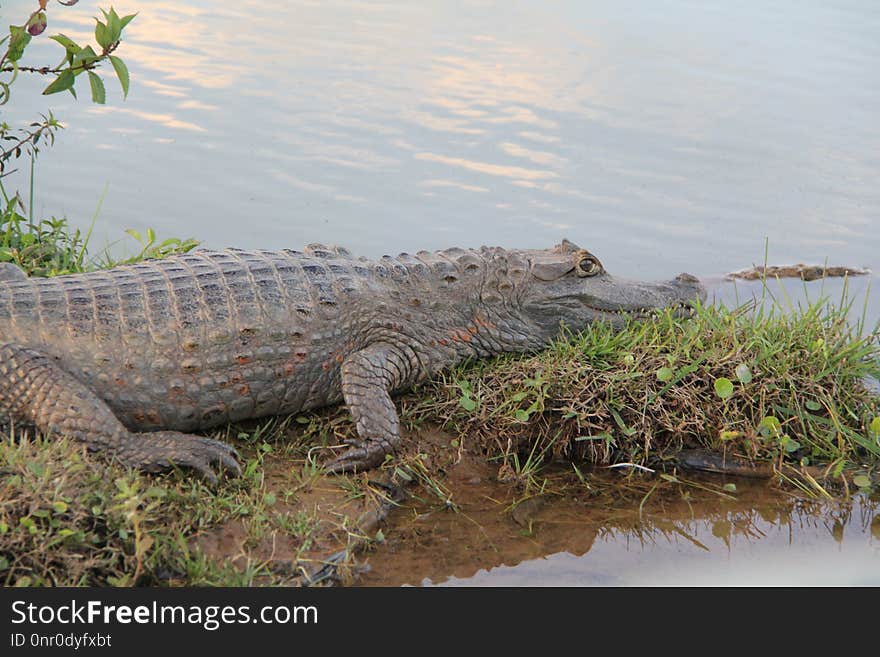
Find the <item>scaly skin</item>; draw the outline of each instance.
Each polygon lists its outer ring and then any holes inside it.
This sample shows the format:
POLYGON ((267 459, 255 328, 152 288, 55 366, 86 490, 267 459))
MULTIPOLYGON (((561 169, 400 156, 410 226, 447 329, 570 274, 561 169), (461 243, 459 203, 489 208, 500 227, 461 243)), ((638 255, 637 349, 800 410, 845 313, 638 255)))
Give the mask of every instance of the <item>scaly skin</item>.
POLYGON ((234 451, 223 443, 186 433, 248 418, 299 412, 345 400, 355 421, 360 441, 327 465, 329 471, 342 472, 375 467, 401 442, 399 420, 390 396, 466 358, 538 350, 559 334, 560 322, 577 331, 596 319, 620 323, 626 313, 638 315, 668 305, 683 305, 706 294, 695 278, 685 274, 668 283, 650 284, 613 280, 591 254, 566 241, 551 250, 457 249, 381 258, 378 262, 355 258, 343 249, 311 245, 303 251, 203 251, 91 273, 46 279, 25 279, 8 268, 0 269, 0 420, 32 424, 44 432, 69 436, 130 466, 153 472, 175 465, 193 467, 210 477, 218 464, 237 472, 234 451))

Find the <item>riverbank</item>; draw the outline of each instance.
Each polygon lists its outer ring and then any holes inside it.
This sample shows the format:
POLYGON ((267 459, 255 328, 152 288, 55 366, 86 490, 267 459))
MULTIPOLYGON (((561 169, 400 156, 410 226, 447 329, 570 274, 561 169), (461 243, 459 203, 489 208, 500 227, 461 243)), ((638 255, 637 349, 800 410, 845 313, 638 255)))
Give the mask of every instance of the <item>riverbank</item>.
MULTIPOLYGON (((381 547, 392 527, 381 521, 402 501, 423 503, 454 514, 464 472, 479 467, 479 479, 509 491, 511 512, 523 501, 547 495, 547 473, 571 468, 567 485, 609 496, 609 486, 635 486, 642 496, 659 483, 680 484, 683 468, 734 469, 745 466, 800 495, 829 498, 878 489, 878 398, 864 382, 879 376, 877 336, 845 320, 853 309, 844 303, 819 302, 795 309, 770 300, 753 308, 704 307, 686 321, 663 315, 616 332, 599 323, 580 335, 565 335, 547 350, 532 356, 508 356, 464 365, 398 399, 406 435, 404 449, 375 471, 354 476, 326 476, 319 465, 354 432, 344 408, 226 428, 214 436, 234 444, 243 456, 243 475, 211 486, 189 471, 148 477, 86 455, 79 445, 29 436, 16 429, 0 443, 0 576, 4 585, 240 585, 357 582, 363 550, 381 547), (627 475, 615 483, 591 473, 603 466, 627 475)), ((736 488, 718 484, 718 494, 736 496, 736 488)))

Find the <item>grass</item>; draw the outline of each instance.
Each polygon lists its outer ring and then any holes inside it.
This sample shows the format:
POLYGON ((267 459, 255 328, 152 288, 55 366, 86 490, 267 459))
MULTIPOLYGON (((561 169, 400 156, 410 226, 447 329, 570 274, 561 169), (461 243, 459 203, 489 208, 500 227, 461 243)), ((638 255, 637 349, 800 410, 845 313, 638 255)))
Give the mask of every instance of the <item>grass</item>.
POLYGON ((836 476, 851 468, 872 467, 880 455, 877 398, 864 383, 880 377, 878 334, 848 322, 849 302, 833 305, 821 299, 801 307, 782 310, 776 302, 760 309, 703 307, 689 320, 678 320, 668 314, 615 331, 607 324, 594 324, 581 334, 565 336, 545 351, 529 357, 505 357, 459 367, 423 390, 410 412, 414 419, 439 420, 474 448, 506 464, 514 477, 532 477, 537 463, 556 458, 661 467, 683 448, 701 448, 779 464, 828 466, 836 476))
MULTIPOLYGON (((312 447, 285 433, 274 420, 248 431, 237 429, 229 439, 243 454, 243 475, 214 488, 182 471, 160 476, 146 476, 87 456, 81 446, 67 441, 28 436, 14 431, 0 443, 0 586, 93 585, 130 586, 221 585, 225 586, 297 584, 318 570, 326 556, 341 550, 348 556, 356 543, 372 540, 352 524, 349 495, 338 482, 316 482, 315 477, 303 473, 307 451, 312 447)), ((366 483, 359 484, 363 495, 370 495, 366 483)))
MULTIPOLYGON (((318 462, 319 449, 355 435, 349 416, 342 408, 224 429, 214 435, 235 445, 243 456, 243 476, 211 486, 184 471, 150 477, 86 456, 80 444, 28 435, 13 427, 0 441, 0 585, 214 585, 293 584, 333 574, 351 577, 354 550, 384 540, 375 523, 392 503, 395 488, 408 488, 421 502, 438 510, 459 511, 454 489, 444 478, 447 467, 466 452, 497 464, 497 479, 521 491, 512 509, 548 492, 547 464, 569 459, 576 484, 596 495, 596 480, 586 474, 588 463, 619 466, 632 473, 654 471, 656 477, 642 504, 658 486, 688 483, 677 469, 680 450, 698 448, 769 464, 779 483, 809 492, 876 488, 880 439, 877 398, 864 383, 880 376, 878 333, 847 321, 851 302, 821 299, 799 307, 768 297, 752 308, 702 307, 687 321, 666 314, 616 331, 600 323, 579 334, 565 334, 545 351, 531 356, 506 356, 462 365, 398 400, 403 423, 412 432, 401 451, 375 472, 345 477, 325 477, 318 462), (430 426, 442 426, 454 437, 428 441, 430 426)), ((53 219, 35 224, 18 213, 18 202, 9 198, 0 222, 0 259, 12 260, 35 275, 54 275, 114 264, 112 260, 87 258, 88 237, 53 219)), ((158 243, 150 231, 134 260, 192 248, 192 241, 172 240, 158 243)), ((719 496, 735 489, 717 487, 719 496)))

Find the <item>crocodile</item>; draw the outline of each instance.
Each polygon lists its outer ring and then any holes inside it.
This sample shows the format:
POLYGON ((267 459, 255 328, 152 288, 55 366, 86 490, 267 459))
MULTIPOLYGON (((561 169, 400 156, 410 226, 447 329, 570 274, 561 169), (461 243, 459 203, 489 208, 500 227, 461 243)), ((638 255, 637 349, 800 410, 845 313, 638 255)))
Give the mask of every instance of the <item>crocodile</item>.
POLYGON ((628 316, 644 317, 666 306, 684 314, 707 293, 696 277, 682 273, 669 282, 650 283, 613 278, 594 255, 566 240, 551 249, 457 248, 370 260, 356 257, 343 248, 312 244, 302 250, 204 250, 91 272, 47 278, 29 278, 12 266, 0 267, 0 424, 28 424, 48 435, 67 436, 127 466, 150 472, 189 466, 215 482, 217 471, 239 472, 238 453, 224 442, 192 433, 244 419, 300 412, 345 401, 355 423, 357 438, 324 465, 332 473, 366 470, 379 465, 401 442, 400 422, 391 396, 466 359, 540 350, 559 335, 562 324, 576 332, 597 319, 621 326, 628 316))

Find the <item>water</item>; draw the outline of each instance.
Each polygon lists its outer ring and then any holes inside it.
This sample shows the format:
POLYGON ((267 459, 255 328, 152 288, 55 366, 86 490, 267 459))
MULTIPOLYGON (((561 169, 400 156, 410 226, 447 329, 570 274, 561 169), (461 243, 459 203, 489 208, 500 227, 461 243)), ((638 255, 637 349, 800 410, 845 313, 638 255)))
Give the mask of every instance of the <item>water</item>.
MULTIPOLYGON (((661 278, 684 270, 701 275, 718 274, 762 261, 767 237, 773 262, 812 261, 877 266, 880 155, 880 87, 877 83, 880 13, 874 2, 628 2, 386 2, 159 2, 122 0, 114 3, 120 14, 139 11, 119 52, 131 69, 132 89, 126 102, 107 71, 108 105, 90 105, 86 84, 77 103, 67 94, 39 97, 44 80, 16 83, 16 99, 5 115, 25 118, 50 108, 70 126, 37 169, 37 210, 88 224, 107 186, 97 225, 97 239, 117 240, 124 228, 154 227, 162 235, 195 236, 211 247, 296 247, 314 240, 342 244, 366 256, 456 245, 547 246, 565 236, 599 254, 611 272, 661 278)), ((100 3, 83 1, 72 8, 50 7, 49 31, 87 39, 100 3)), ((32 46, 32 62, 57 62, 60 46, 43 38, 32 46)), ((25 13, 22 2, 6 2, 2 17, 25 13)), ((18 175, 6 187, 26 188, 26 176, 18 175)))
MULTIPOLYGON (((27 120, 50 109, 69 126, 36 166, 36 215, 64 216, 86 228, 99 207, 93 240, 98 246, 121 239, 124 229, 154 227, 160 236, 197 237, 206 247, 298 247, 313 241, 341 244, 364 256, 454 246, 546 247, 566 237, 599 254, 609 271, 630 277, 661 278, 683 271, 711 278, 764 261, 765 239, 772 263, 808 262, 880 268, 880 84, 880 9, 871 0, 808 1, 529 2, 164 2, 117 0, 119 14, 139 12, 119 52, 131 70, 132 86, 126 102, 107 70, 108 105, 91 105, 84 85, 76 102, 67 94, 39 96, 48 80, 21 77, 2 119, 27 120)), ((80 41, 89 38, 100 3, 84 0, 72 8, 50 5, 48 35, 60 31, 80 41)), ((61 48, 44 37, 34 41, 25 64, 55 63, 61 48)), ((0 10, 5 23, 21 23, 33 3, 5 2, 0 10)), ((505 583, 535 582, 534 566, 504 573, 505 583)), ((27 166, 3 181, 8 190, 28 190, 27 166)), ((549 582, 571 565, 561 557, 539 570, 549 582)), ((716 296, 733 301, 749 286, 716 285, 716 296)), ((880 319, 880 300, 875 292, 866 298, 868 320, 880 319)), ((606 547, 629 569, 619 540, 606 547)), ((652 547, 649 559, 660 565, 666 553, 652 547)), ((869 280, 856 283, 864 297, 869 280)))
POLYGON ((857 495, 850 499, 823 500, 784 492, 759 480, 682 475, 683 485, 662 484, 646 495, 654 478, 634 484, 600 470, 585 473, 592 490, 563 485, 550 471, 547 499, 521 514, 510 511, 516 500, 509 489, 486 480, 452 484, 453 496, 460 508, 454 513, 424 504, 402 511, 385 547, 366 556, 370 567, 362 582, 369 585, 514 586, 855 586, 880 585, 880 500, 857 495), (719 494, 722 483, 736 483, 733 495, 719 494))

